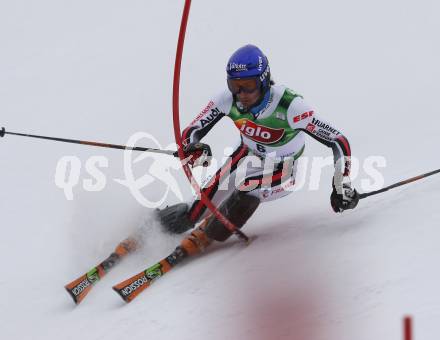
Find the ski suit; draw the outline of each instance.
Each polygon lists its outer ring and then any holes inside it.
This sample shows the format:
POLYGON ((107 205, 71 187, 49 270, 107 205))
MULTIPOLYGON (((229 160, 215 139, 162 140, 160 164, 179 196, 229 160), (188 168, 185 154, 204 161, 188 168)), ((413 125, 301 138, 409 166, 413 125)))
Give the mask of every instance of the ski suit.
MULTIPOLYGON (((227 90, 212 98, 207 105, 184 130, 182 137, 184 145, 200 141, 223 117, 231 118, 241 135, 241 142, 228 159, 217 171, 215 175, 203 186, 202 190, 213 203, 239 228, 243 225, 256 209, 259 203, 280 198, 290 193, 294 185, 297 166, 296 160, 303 154, 305 147, 305 135, 310 136, 333 150, 335 170, 334 182, 335 186, 342 185, 343 176, 350 176, 350 146, 346 137, 330 124, 319 117, 311 106, 304 101, 302 96, 282 85, 272 85, 266 98, 256 113, 244 112, 240 109, 241 103, 227 90), (237 171, 239 167, 242 171, 238 179, 237 171)), ((196 199, 190 207, 184 209, 186 224, 179 218, 177 222, 180 227, 173 232, 183 232, 208 215, 209 211, 201 200, 196 199)), ((225 239, 227 235, 213 239, 225 239)))

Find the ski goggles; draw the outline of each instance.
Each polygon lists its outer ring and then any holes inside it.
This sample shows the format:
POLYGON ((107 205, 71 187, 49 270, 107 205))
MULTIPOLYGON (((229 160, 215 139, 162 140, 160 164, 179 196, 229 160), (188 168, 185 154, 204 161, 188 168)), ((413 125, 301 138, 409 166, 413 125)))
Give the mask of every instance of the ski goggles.
POLYGON ((259 89, 260 89, 261 85, 261 81, 260 81, 259 77, 255 77, 251 78, 233 79, 228 79, 227 81, 228 87, 232 94, 235 95, 239 94, 241 92, 248 94, 250 94, 254 92, 259 89))

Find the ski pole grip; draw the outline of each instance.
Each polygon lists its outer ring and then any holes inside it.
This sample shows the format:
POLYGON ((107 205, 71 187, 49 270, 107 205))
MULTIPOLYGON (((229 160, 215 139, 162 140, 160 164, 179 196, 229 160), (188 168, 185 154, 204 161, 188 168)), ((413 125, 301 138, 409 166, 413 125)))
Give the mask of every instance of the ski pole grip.
POLYGON ((0 137, 4 137, 5 135, 5 131, 6 133, 5 128, 6 127, 2 127, 0 131, 0 137))

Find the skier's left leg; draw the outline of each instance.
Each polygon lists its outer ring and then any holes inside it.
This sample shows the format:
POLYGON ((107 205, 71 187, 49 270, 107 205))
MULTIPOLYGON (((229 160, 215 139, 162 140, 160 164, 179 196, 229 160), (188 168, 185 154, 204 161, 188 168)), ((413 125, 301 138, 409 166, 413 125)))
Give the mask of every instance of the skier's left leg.
MULTIPOLYGON (((260 203, 277 199, 285 196, 291 193, 295 182, 295 178, 297 170, 297 163, 291 159, 287 159, 275 165, 274 171, 269 175, 264 174, 264 168, 250 170, 244 180, 233 193, 220 206, 219 211, 226 217, 238 228, 242 228, 256 210, 260 203)), ((204 249, 206 246, 202 241, 203 247, 196 247, 200 243, 193 237, 203 235, 204 240, 207 236, 210 244, 212 240, 223 242, 231 236, 232 232, 223 225, 216 217, 212 215, 207 219, 204 227, 195 235, 192 234, 182 242, 181 246, 184 250, 189 249, 192 255, 204 249)))
MULTIPOLYGON (((185 238, 181 242, 181 243, 166 260, 173 266, 188 256, 198 254, 211 244, 214 240, 222 242, 231 236, 231 231, 224 226, 213 214, 207 218, 185 238)), ((238 228, 242 228, 256 210, 260 202, 259 198, 237 190, 220 205, 219 211, 226 217, 238 228)))
MULTIPOLYGON (((182 233, 194 227, 198 223, 204 220, 210 213, 204 203, 198 197, 190 206, 185 203, 176 204, 157 211, 157 216, 164 230, 171 233, 182 233)), ((248 155, 248 149, 244 144, 240 144, 234 151, 223 165, 218 169, 216 173, 206 185, 202 188, 202 192, 216 205, 218 205, 234 192, 235 188, 233 184, 235 180, 235 172, 238 167, 241 160, 248 155)))

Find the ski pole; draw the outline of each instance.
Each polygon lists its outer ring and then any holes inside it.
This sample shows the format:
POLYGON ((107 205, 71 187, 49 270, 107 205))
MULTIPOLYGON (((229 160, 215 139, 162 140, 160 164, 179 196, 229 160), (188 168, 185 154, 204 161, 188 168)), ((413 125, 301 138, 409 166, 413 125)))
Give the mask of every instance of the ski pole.
POLYGON ((379 190, 359 194, 359 199, 361 199, 374 195, 381 193, 400 186, 408 184, 413 182, 427 177, 435 174, 440 173, 440 169, 438 169, 433 171, 417 176, 398 182, 392 185, 386 187, 379 190))
POLYGON ((124 145, 111 144, 98 142, 80 140, 61 138, 44 136, 27 134, 6 131, 3 126, 0 131, 0 137, 4 137, 6 134, 20 136, 35 138, 43 139, 48 140, 62 142, 85 145, 107 148, 138 151, 143 151, 171 155, 175 157, 179 157, 177 151, 167 150, 163 150, 151 148, 137 147, 132 147, 124 145))

